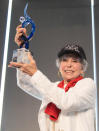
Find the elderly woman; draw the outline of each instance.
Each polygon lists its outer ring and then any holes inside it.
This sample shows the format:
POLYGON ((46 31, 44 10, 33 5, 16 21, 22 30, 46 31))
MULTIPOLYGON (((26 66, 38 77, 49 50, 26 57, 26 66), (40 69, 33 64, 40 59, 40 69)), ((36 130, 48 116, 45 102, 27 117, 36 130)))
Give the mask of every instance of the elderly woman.
MULTIPOLYGON (((17 72, 17 82, 18 86, 26 92, 35 97, 43 101, 42 102, 39 112, 38 116, 38 120, 40 128, 40 131, 95 131, 95 117, 94 115, 96 91, 94 81, 90 78, 84 78, 84 74, 87 68, 87 60, 84 51, 81 46, 73 44, 66 44, 58 53, 56 62, 59 69, 59 71, 63 79, 61 82, 52 82, 38 69, 35 61, 32 57, 30 53, 28 53, 28 58, 30 62, 29 64, 23 63, 10 62, 10 67, 18 67, 17 72)), ((26 35, 26 29, 22 28, 20 24, 17 28, 17 32, 15 38, 15 42, 19 45, 21 45, 23 41, 21 39, 22 34, 26 35)))

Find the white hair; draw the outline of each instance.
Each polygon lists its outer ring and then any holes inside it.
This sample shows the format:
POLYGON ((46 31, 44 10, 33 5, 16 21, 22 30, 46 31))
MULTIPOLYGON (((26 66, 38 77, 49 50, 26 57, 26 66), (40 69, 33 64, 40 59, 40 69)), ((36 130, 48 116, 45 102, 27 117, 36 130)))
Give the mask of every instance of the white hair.
MULTIPOLYGON (((88 67, 88 63, 87 60, 83 59, 80 63, 82 64, 83 70, 85 73, 88 67)), ((58 69, 60 67, 60 63, 62 60, 58 58, 56 60, 56 65, 58 69)))

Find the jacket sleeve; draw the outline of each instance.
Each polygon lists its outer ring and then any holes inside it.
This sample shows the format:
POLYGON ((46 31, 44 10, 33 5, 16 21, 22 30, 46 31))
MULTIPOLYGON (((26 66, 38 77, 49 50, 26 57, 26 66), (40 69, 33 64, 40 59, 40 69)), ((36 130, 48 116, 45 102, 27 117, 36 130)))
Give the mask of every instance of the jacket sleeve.
POLYGON ((73 88, 70 88, 68 92, 66 92, 60 88, 58 88, 56 84, 51 82, 42 72, 38 71, 36 71, 38 72, 33 75, 35 76, 32 76, 31 81, 31 82, 43 96, 50 102, 52 102, 57 105, 57 107, 68 112, 77 111, 85 110, 86 109, 93 108, 95 106, 96 90, 94 83, 94 81, 90 78, 85 78, 81 80, 78 82, 77 83, 73 88))
POLYGON ((17 85, 24 91, 30 95, 40 100, 42 99, 42 97, 40 93, 33 85, 33 83, 32 85, 30 79, 31 81, 31 76, 30 76, 25 73, 24 73, 18 69, 17 70, 17 85))

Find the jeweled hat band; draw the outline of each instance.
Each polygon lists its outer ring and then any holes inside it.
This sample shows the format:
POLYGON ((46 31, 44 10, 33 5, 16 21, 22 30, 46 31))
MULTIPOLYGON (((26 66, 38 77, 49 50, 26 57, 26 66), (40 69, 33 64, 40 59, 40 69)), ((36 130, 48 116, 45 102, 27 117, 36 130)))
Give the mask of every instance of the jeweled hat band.
POLYGON ((79 55, 77 56, 83 59, 87 60, 86 57, 85 53, 82 47, 78 45, 74 44, 67 44, 59 51, 58 55, 58 59, 59 58, 66 54, 70 54, 79 55))

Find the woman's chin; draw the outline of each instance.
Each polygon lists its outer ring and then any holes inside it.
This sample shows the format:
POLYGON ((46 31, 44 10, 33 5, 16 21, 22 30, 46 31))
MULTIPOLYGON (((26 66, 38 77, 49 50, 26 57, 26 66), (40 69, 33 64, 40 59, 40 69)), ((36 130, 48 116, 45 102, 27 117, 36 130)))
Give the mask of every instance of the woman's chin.
POLYGON ((70 77, 67 78, 64 78, 64 81, 68 83, 69 82, 74 79, 76 78, 70 77))

